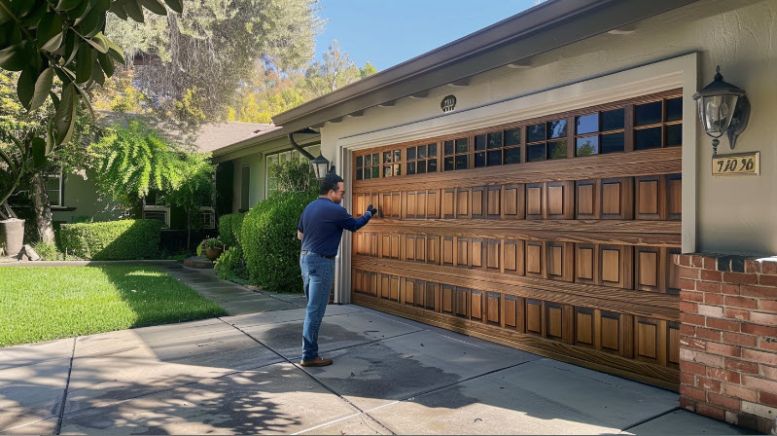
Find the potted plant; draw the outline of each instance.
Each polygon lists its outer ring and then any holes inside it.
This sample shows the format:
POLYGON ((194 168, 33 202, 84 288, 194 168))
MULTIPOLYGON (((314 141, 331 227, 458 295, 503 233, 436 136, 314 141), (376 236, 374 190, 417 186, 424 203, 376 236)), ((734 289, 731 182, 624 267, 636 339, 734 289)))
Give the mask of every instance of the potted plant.
POLYGON ((209 260, 214 261, 220 256, 224 249, 224 245, 219 239, 215 238, 210 238, 203 241, 204 252, 206 256, 209 260))
POLYGON ((0 252, 5 252, 1 255, 10 256, 17 256, 22 249, 24 236, 24 220, 14 218, 10 218, 5 220, 0 221, 0 252))

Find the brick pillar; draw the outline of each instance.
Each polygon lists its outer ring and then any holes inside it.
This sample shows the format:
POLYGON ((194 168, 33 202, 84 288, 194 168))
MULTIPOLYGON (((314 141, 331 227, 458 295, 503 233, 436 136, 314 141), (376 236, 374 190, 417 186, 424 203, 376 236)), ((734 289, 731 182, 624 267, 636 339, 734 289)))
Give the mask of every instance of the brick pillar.
POLYGON ((680 268, 680 399, 682 407, 697 413, 762 432, 777 434, 777 257, 761 259, 739 256, 696 254, 692 255, 676 255, 675 262, 680 268))

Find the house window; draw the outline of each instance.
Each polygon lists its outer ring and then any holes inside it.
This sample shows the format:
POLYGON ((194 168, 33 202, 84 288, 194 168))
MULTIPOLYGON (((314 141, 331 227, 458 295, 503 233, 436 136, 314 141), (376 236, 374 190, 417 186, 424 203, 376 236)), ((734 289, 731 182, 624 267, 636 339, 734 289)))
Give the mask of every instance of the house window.
POLYGON ((356 157, 356 180, 365 180, 379 178, 380 176, 380 153, 372 153, 356 157))
POLYGON ((59 169, 45 175, 45 186, 51 206, 56 207, 64 207, 64 178, 63 171, 59 169))
POLYGON ((477 168, 482 167, 516 163, 520 163, 520 159, 521 128, 514 128, 512 129, 502 130, 479 134, 474 136, 474 166, 477 168))
POLYGON ((470 147, 469 138, 464 137, 445 141, 443 142, 444 165, 444 171, 459 170, 469 168, 469 159, 470 147))
POLYGON ((438 169, 437 164, 437 144, 435 143, 413 146, 406 148, 407 160, 407 174, 410 175, 437 172, 438 169))
POLYGON ((201 207, 199 213, 199 221, 202 229, 211 230, 216 229, 215 210, 211 207, 201 207))
POLYGON ((673 98, 634 105, 634 150, 641 150, 681 145, 682 131, 682 98, 673 98))
POLYGON ((529 125, 526 131, 527 162, 547 160, 562 159, 567 157, 567 119, 558 119, 547 122, 529 125))
POLYGON ((383 176, 386 177, 397 176, 401 175, 401 164, 402 160, 401 151, 402 150, 397 149, 393 150, 390 150, 383 152, 383 176))
POLYGON ((242 168, 241 175, 241 183, 240 210, 245 211, 249 209, 250 205, 250 178, 251 172, 250 167, 247 166, 242 168))
MULTIPOLYGON (((268 197, 277 191, 277 179, 273 173, 273 167, 278 164, 291 161, 295 158, 301 162, 308 162, 308 160, 303 154, 296 150, 289 150, 273 154, 267 156, 265 162, 266 197, 268 197)), ((315 145, 304 147, 304 149, 313 156, 316 157, 321 154, 320 147, 319 145, 315 145)))
POLYGON ((624 151, 625 143, 625 128, 625 111, 623 107, 615 110, 602 111, 578 116, 575 119, 575 155, 578 157, 624 151))

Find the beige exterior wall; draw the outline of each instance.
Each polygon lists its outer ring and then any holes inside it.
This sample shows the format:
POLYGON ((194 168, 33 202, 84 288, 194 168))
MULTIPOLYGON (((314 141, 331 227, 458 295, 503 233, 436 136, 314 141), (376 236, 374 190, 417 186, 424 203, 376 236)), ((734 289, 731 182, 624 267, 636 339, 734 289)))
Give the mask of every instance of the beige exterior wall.
MULTIPOLYGON (((677 79, 683 84, 685 108, 684 139, 683 250, 764 255, 777 255, 777 147, 772 118, 777 111, 777 0, 759 1, 732 1, 706 0, 636 24, 632 34, 605 34, 535 57, 527 69, 505 67, 474 77, 467 87, 433 89, 426 99, 403 98, 393 107, 367 109, 362 117, 345 119, 339 123, 327 123, 322 129, 323 155, 338 163, 338 171, 348 168, 346 146, 357 148, 359 140, 383 137, 385 142, 375 139, 371 146, 392 144, 390 138, 408 140, 434 131, 443 132, 462 126, 463 113, 482 114, 501 106, 517 117, 539 114, 522 105, 541 104, 548 108, 563 109, 566 102, 579 108, 581 93, 593 91, 577 84, 614 73, 623 80, 613 85, 624 85, 633 76, 632 88, 613 90, 613 97, 645 94, 656 90, 641 89, 640 76, 651 76, 655 63, 691 53, 697 54, 698 68, 689 79, 690 67, 684 67, 686 76, 677 79), (735 152, 761 151, 761 176, 711 177, 711 142, 698 124, 691 98, 693 93, 712 80, 716 64, 720 65, 726 80, 746 90, 752 105, 751 123, 739 140, 735 152), (455 112, 443 115, 439 106, 443 96, 455 94, 458 101, 455 112), (402 131, 414 132, 403 137, 402 131), (690 137, 686 132, 697 129, 690 137)), ((728 141, 723 138, 719 151, 729 154, 728 141)), ((651 85, 674 82, 655 77, 655 81, 643 82, 651 85)), ((494 109, 494 120, 498 119, 498 112, 494 109)))
POLYGON ((92 219, 96 221, 104 221, 119 218, 123 211, 114 204, 98 197, 93 181, 78 174, 67 174, 64 183, 64 206, 67 208, 76 208, 73 210, 53 210, 54 220, 68 223, 78 221, 92 219))

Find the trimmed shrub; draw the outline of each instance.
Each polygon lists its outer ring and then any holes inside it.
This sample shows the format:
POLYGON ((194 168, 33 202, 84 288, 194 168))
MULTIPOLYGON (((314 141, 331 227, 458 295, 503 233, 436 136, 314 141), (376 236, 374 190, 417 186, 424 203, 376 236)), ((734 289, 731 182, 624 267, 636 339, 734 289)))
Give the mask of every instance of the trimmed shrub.
POLYGON ((239 281, 244 281, 248 278, 242 251, 241 246, 234 246, 227 249, 215 262, 214 268, 219 278, 226 280, 239 281))
POLYGON ((242 213, 234 213, 221 216, 219 219, 219 238, 227 247, 231 247, 239 245, 240 232, 243 220, 245 215, 242 213))
POLYGON ((315 198, 315 193, 277 193, 261 203, 247 213, 243 222, 240 238, 250 282, 258 285, 267 290, 281 292, 302 292, 302 284, 299 262, 300 243, 296 238, 296 226, 300 216, 306 205, 315 198))
POLYGON ((71 224, 62 224, 59 236, 62 250, 68 254, 73 254, 82 258, 96 260, 127 260, 155 258, 159 251, 162 222, 155 220, 122 220, 118 221, 71 224))

